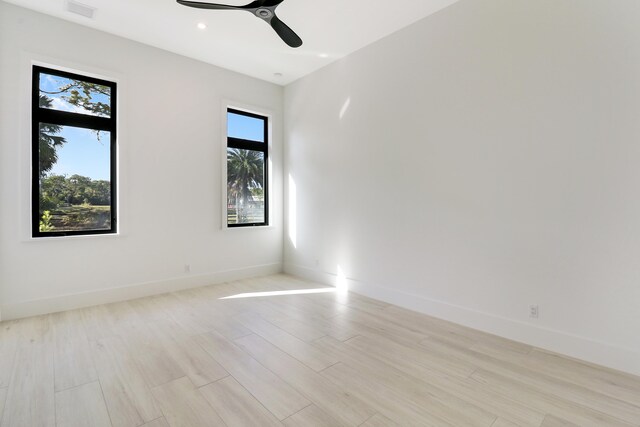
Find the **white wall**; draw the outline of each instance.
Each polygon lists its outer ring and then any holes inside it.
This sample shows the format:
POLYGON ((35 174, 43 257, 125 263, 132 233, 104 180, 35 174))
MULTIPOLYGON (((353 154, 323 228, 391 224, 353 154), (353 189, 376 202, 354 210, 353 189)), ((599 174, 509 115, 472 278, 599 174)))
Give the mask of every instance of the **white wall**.
POLYGON ((129 297, 280 270, 282 263, 282 88, 277 86, 104 33, 0 2, 0 305, 4 319, 129 297), (120 219, 120 236, 29 239, 30 145, 30 68, 32 60, 70 68, 119 80, 120 219), (222 188, 224 100, 273 114, 273 137, 272 228, 222 230, 222 188), (191 264, 191 274, 184 273, 184 264, 191 264))
POLYGON ((632 0, 464 0, 285 88, 285 182, 290 182, 285 217, 285 270, 331 282, 340 268, 354 290, 461 323, 574 356, 640 374, 640 62, 640 2, 632 0), (527 317, 529 304, 540 304, 540 319, 527 317))

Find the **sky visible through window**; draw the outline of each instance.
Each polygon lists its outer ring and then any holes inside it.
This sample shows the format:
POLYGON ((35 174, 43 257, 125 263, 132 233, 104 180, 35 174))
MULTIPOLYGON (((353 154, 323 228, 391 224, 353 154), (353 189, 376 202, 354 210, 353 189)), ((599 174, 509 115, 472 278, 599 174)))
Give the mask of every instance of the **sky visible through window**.
MULTIPOLYGON (((70 176, 76 174, 96 180, 110 180, 110 137, 109 132, 97 132, 92 130, 68 126, 64 126, 58 135, 64 137, 67 142, 61 147, 57 148, 56 153, 59 158, 47 175, 61 175, 70 176)), ((64 97, 70 95, 70 91, 59 93, 61 89, 73 82, 71 79, 42 73, 39 81, 41 93, 47 96, 51 101, 51 109, 104 117, 108 117, 108 114, 90 111, 81 107, 70 104, 64 97)), ((110 105, 110 96, 103 94, 92 93, 92 102, 99 102, 110 105)), ((100 86, 108 93, 109 87, 100 86)))
POLYGON ((110 137, 109 132, 99 132, 99 139, 96 131, 86 129, 71 127, 64 127, 62 131, 58 134, 65 138, 67 142, 61 147, 57 149, 58 159, 49 173, 49 175, 63 175, 70 176, 76 174, 90 178, 94 180, 110 180, 110 137))
MULTIPOLYGON (((62 111, 72 112, 102 117, 109 117, 109 114, 99 111, 94 112, 72 104, 67 101, 64 97, 70 95, 71 88, 64 92, 60 91, 74 82, 73 80, 68 78, 43 73, 40 75, 39 86, 41 93, 50 98, 52 102, 49 108, 62 111)), ((102 85, 94 85, 105 93, 92 92, 91 96, 94 103, 102 103, 110 105, 110 88, 102 85)))
POLYGON ((228 136, 231 137, 253 141, 264 142, 264 120, 254 118, 229 112, 227 124, 228 130, 228 136))

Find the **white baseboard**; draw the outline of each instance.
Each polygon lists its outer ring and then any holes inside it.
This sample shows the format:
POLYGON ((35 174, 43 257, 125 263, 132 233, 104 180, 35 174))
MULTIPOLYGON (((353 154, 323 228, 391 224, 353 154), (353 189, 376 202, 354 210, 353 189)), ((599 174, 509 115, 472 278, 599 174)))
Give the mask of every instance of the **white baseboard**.
MULTIPOLYGON (((531 324, 495 315, 400 291, 379 285, 346 278, 349 291, 396 305, 405 308, 496 335, 589 362, 640 376, 640 352, 616 346, 560 331, 541 327, 531 324)), ((286 273, 333 286, 336 286, 336 275, 297 265, 285 263, 283 268, 286 273)))
POLYGON ((215 272, 202 275, 185 277, 142 283, 120 287, 103 289, 99 290, 58 296, 49 298, 6 304, 1 307, 2 320, 9 320, 57 312, 132 299, 208 285, 216 284, 253 277, 275 274, 282 272, 282 263, 269 264, 249 267, 240 269, 215 272))
POLYGON ((337 286, 337 275, 321 271, 318 269, 314 269, 298 265, 287 263, 283 265, 285 273, 305 279, 332 286, 337 286))

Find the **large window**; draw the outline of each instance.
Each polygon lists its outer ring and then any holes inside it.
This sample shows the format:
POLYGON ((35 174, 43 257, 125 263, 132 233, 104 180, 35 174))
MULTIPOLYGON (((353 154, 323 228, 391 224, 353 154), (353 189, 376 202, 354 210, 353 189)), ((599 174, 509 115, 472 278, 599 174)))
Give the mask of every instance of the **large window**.
POLYGON ((116 83, 42 67, 33 66, 32 104, 32 237, 116 233, 116 83))
POLYGON ((268 136, 268 118, 260 115, 232 109, 228 109, 227 114, 227 223, 229 227, 254 226, 268 225, 268 188, 267 184, 268 136))

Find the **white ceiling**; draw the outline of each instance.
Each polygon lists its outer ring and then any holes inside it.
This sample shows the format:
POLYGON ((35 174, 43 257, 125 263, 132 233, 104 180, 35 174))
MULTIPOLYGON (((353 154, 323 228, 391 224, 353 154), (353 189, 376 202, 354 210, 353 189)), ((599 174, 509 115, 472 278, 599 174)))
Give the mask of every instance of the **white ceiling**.
MULTIPOLYGON (((277 9, 277 15, 304 40, 303 46, 296 49, 288 47, 265 22, 244 11, 202 10, 181 6, 173 0, 78 0, 82 3, 97 8, 93 20, 66 11, 66 0, 4 0, 11 3, 137 41, 278 84, 285 85, 338 59, 442 9, 459 0, 285 0, 277 9), (204 31, 195 27, 200 21, 208 26, 204 31)), ((209 2, 237 5, 248 4, 250 0, 214 0, 209 2)))

